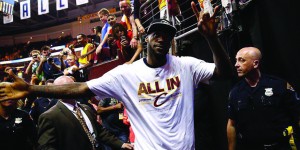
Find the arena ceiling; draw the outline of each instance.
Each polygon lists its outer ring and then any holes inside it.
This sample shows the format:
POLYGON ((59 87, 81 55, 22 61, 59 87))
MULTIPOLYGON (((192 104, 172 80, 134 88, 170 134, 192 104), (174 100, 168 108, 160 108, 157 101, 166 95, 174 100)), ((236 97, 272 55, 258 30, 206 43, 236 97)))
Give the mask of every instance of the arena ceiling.
MULTIPOLYGON (((19 2, 15 2, 14 7, 14 22, 7 24, 3 24, 3 18, 1 13, 0 16, 0 36, 11 35, 32 31, 52 26, 66 23, 76 21, 77 17, 97 12, 102 8, 111 8, 115 7, 118 8, 118 0, 89 0, 89 3, 78 6, 76 4, 76 0, 68 0, 68 4, 69 8, 64 10, 56 11, 56 0, 49 0, 49 14, 39 15, 38 14, 37 0, 31 0, 31 18, 23 20, 20 20, 20 7, 19 2)), ((23 0, 18 0, 21 1, 23 0)))

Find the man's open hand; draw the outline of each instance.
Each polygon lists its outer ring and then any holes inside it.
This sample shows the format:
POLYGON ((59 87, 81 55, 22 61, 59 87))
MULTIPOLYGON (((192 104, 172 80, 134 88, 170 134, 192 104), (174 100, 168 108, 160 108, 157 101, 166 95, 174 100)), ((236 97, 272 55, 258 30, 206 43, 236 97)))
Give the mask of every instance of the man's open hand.
POLYGON ((15 81, 11 83, 9 82, 1 82, 0 85, 0 101, 11 100, 17 100, 21 98, 27 97, 29 94, 29 84, 27 83, 22 79, 18 77, 10 70, 9 73, 9 77, 15 81))
POLYGON ((215 37, 217 36, 216 31, 217 23, 215 17, 216 15, 219 11, 220 7, 218 6, 214 8, 214 12, 212 16, 208 13, 199 12, 197 8, 195 3, 193 2, 191 2, 191 6, 194 13, 196 17, 198 22, 197 24, 198 30, 203 36, 207 38, 211 37, 215 37))

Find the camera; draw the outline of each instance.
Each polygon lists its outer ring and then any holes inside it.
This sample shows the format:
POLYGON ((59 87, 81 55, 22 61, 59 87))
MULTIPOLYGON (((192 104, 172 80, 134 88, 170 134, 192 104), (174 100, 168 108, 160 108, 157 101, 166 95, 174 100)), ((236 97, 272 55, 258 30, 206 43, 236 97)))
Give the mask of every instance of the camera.
POLYGON ((63 51, 63 55, 68 55, 68 52, 67 51, 63 51))
POLYGON ((67 47, 72 50, 72 48, 73 50, 75 46, 74 45, 74 44, 72 44, 67 47))
POLYGON ((48 57, 47 60, 49 62, 53 62, 53 58, 52 57, 48 57))
POLYGON ((126 36, 121 36, 121 41, 126 40, 126 36))

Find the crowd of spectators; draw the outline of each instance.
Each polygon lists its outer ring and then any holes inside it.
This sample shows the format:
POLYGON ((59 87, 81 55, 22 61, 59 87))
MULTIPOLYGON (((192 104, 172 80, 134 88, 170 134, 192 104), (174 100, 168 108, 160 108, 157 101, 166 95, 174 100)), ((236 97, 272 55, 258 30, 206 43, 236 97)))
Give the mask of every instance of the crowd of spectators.
MULTIPOLYGON (((7 130, 0 129, 4 137, 8 136, 6 145, 3 145, 4 149, 12 141, 21 141, 24 149, 45 149, 49 148, 64 149, 101 149, 110 150, 116 148, 121 148, 119 143, 138 143, 131 127, 131 122, 134 123, 128 115, 125 107, 121 98, 119 100, 111 97, 101 99, 97 96, 74 99, 68 99, 69 97, 60 100, 43 97, 29 97, 15 101, 10 101, 0 102, 0 111, 8 113, 17 108, 24 111, 16 111, 15 118, 6 119, 3 124, 14 124, 7 130), (64 142, 64 138, 77 140, 76 137, 84 137, 83 134, 87 134, 89 141, 81 140, 77 143, 64 142), (97 137, 94 132, 98 132, 99 128, 104 133, 110 133, 100 138, 107 142, 97 141, 97 137), (74 122, 80 121, 75 127, 83 128, 84 132, 74 131, 69 127, 74 122), (68 112, 74 119, 65 120, 63 119, 68 112), (79 116, 80 108, 85 112, 85 116, 79 116), (89 125, 83 126, 84 119, 90 121, 89 125), (16 124, 24 129, 23 131, 15 129, 16 124), (90 118, 90 114, 99 118, 90 118), (105 131, 100 128, 99 123, 103 126, 105 131), (54 130, 58 130, 61 134, 56 134, 54 130), (15 136, 15 132, 21 133, 15 136), (86 144, 81 146, 80 142, 86 144), (73 146, 78 144, 78 148, 73 146), (77 119, 72 116, 76 115, 77 119), (85 145, 91 144, 90 147, 85 145), (64 113, 59 112, 60 109, 64 113), (60 139, 56 141, 52 139, 60 139)), ((139 12, 138 7, 133 7, 131 1, 125 0, 120 0, 119 5, 123 15, 119 22, 115 15, 109 13, 108 9, 104 8, 98 11, 98 15, 104 26, 97 26, 93 28, 93 35, 78 34, 74 40, 71 36, 62 37, 52 40, 32 43, 30 42, 11 47, 3 47, 4 51, 0 55, 1 61, 32 57, 31 61, 24 68, 24 74, 30 77, 30 84, 35 85, 58 85, 65 84, 63 80, 68 80, 66 84, 77 82, 85 82, 88 78, 88 69, 96 64, 112 60, 117 58, 122 63, 130 64, 139 58, 143 48, 141 38, 145 34, 147 27, 144 27, 136 12, 139 12), (52 50, 51 46, 66 45, 62 50, 52 50), (50 55, 54 52, 59 52, 55 57, 50 55), (75 48, 83 48, 77 52, 75 48), (58 79, 62 79, 58 82, 54 82, 58 79)), ((173 5, 168 9, 165 1, 158 1, 160 13, 157 17, 164 21, 169 15, 176 15, 181 13, 176 0, 171 0, 173 5), (165 11, 170 8, 170 14, 165 11)), ((17 75, 20 69, 7 66, 2 66, 3 72, 3 81, 12 82, 12 78, 4 73, 13 70, 17 75)), ((150 37, 154 39, 167 38, 171 41, 175 40, 170 38, 161 31, 151 32, 150 37)), ((263 94, 269 97, 273 95, 272 89, 266 89, 263 94), (272 91, 267 94, 268 90, 272 91)), ((217 64, 214 72, 209 73, 210 79, 219 69, 217 64)), ((135 4, 141 5, 145 0, 134 0, 135 4)), ((130 144, 121 147, 131 149, 132 148, 130 144)), ((232 120, 229 120, 229 127, 233 127, 232 120)), ((17 145, 13 145, 15 149, 22 149, 17 145)), ((154 86, 160 90, 157 81, 154 86)), ((147 83, 147 90, 151 89, 150 84, 147 83)), ((201 22, 202 18, 197 15, 197 19, 201 22)), ((235 68, 240 68, 238 62, 235 68)), ((189 137, 193 137, 193 131, 189 137)), ((260 61, 260 56, 256 61, 260 61)), ((176 29, 175 30, 173 36, 176 34, 176 29)), ((140 133, 136 135, 141 137, 140 133)))
POLYGON ((50 39, 46 41, 30 42, 30 39, 28 42, 11 46, 8 46, 0 47, 0 61, 17 60, 15 59, 25 58, 29 57, 29 54, 31 50, 36 49, 40 49, 42 46, 47 45, 51 46, 52 47, 57 46, 64 45, 69 42, 73 40, 71 36, 69 35, 65 36, 61 36, 55 39, 50 39))
MULTIPOLYGON (((115 15, 109 13, 106 8, 101 9, 97 14, 104 25, 103 27, 99 26, 93 27, 93 35, 78 34, 74 40, 71 36, 58 37, 58 39, 36 42, 32 42, 28 41, 27 43, 14 46, 0 48, 1 50, 0 57, 1 61, 13 60, 30 57, 31 61, 25 65, 23 69, 11 67, 6 65, 1 67, 3 71, 1 81, 10 81, 10 78, 5 73, 12 69, 17 74, 21 72, 30 77, 30 84, 39 85, 51 85, 55 79, 61 76, 69 76, 76 82, 82 82, 87 81, 87 69, 95 64, 111 60, 117 58, 123 63, 131 63, 139 57, 142 49, 139 39, 140 35, 145 32, 144 28, 139 24, 139 31, 135 23, 133 15, 133 7, 129 1, 120 1, 120 6, 123 16, 122 20, 118 21, 115 15), (57 46, 66 45, 62 50, 52 50, 51 47, 57 46), (55 57, 50 55, 54 52, 60 52, 55 57), (78 52, 74 50, 79 47, 83 48, 78 52)), ((124 106, 118 100, 111 98, 98 100, 95 98, 77 99, 79 103, 88 105, 98 116, 98 120, 106 129, 123 142, 129 142, 129 126, 123 123, 123 114, 124 106)), ((18 108, 24 110, 29 114, 33 121, 34 126, 39 126, 39 116, 48 110, 53 106, 55 106, 58 100, 41 97, 28 97, 25 99, 20 99, 17 103, 11 105, 18 105, 18 108)), ((104 149, 111 149, 109 145, 101 144, 104 149)), ((36 146, 36 141, 31 141, 30 146, 36 146)), ((35 136, 36 131, 29 134, 35 136)))

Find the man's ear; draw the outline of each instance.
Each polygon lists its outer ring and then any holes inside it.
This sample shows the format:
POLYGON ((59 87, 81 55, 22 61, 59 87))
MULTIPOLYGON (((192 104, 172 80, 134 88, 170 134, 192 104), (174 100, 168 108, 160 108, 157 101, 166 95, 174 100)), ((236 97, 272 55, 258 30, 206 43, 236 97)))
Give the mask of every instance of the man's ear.
POLYGON ((259 66, 259 62, 260 64, 259 60, 254 60, 253 63, 254 68, 258 68, 259 66))

